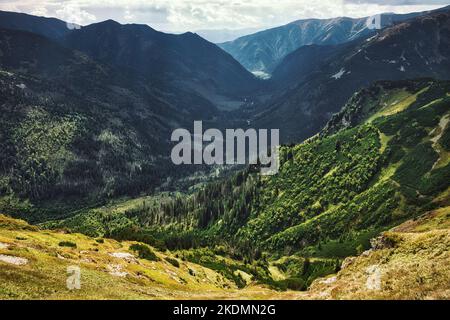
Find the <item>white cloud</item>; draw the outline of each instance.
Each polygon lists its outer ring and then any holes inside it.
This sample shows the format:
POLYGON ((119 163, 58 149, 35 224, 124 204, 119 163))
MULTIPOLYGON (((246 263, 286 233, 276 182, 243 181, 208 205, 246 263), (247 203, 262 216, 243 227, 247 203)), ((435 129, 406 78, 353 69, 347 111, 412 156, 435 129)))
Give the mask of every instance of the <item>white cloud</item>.
POLYGON ((271 0, 98 0, 94 1, 84 0, 44 0, 40 1, 28 0, 0 0, 0 9, 25 12, 55 17, 80 24, 87 24, 108 19, 113 19, 123 23, 143 23, 164 31, 190 31, 202 29, 222 29, 261 28, 281 25, 295 20, 307 18, 330 18, 340 16, 361 17, 384 12, 393 12, 402 13, 434 9, 444 4, 445 0, 422 1, 417 0, 279 0, 275 2, 271 0))
POLYGON ((81 9, 79 5, 75 3, 67 2, 68 3, 63 3, 61 8, 55 10, 56 16, 61 19, 68 22, 77 24, 82 25, 88 24, 96 21, 96 16, 90 13, 85 10, 81 9))
POLYGON ((46 8, 44 7, 37 7, 33 9, 30 13, 30 14, 38 16, 47 16, 48 14, 48 12, 46 8))

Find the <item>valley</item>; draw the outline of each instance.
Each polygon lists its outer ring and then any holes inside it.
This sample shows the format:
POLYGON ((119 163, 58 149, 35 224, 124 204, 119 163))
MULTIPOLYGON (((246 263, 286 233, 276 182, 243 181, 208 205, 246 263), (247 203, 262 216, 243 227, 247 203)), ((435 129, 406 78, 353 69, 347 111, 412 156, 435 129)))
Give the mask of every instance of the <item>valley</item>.
POLYGON ((307 289, 316 278, 337 272, 344 259, 370 249, 370 240, 380 233, 408 219, 415 219, 433 208, 445 208, 448 204, 448 161, 435 165, 437 159, 448 159, 446 141, 448 126, 442 132, 440 118, 448 113, 448 82, 421 81, 381 82, 359 93, 327 125, 321 135, 297 146, 281 148, 281 171, 273 177, 261 177, 257 172, 247 171, 220 182, 211 184, 191 195, 169 194, 133 200, 84 212, 62 221, 45 223, 45 227, 55 229, 64 228, 97 237, 110 237, 120 240, 130 239, 144 242, 161 250, 185 252, 187 260, 220 272, 239 287, 245 287, 245 282, 234 274, 238 270, 243 271, 245 276, 276 289, 307 289), (231 259, 217 265, 214 254, 227 254, 231 259), (437 133, 439 148, 431 147, 437 133), (414 129, 399 124, 414 123, 414 129), (279 268, 287 273, 280 278, 279 268))
POLYGON ((432 12, 382 15, 383 29, 375 31, 365 28, 365 19, 302 20, 215 46, 194 33, 168 34, 141 24, 121 24, 111 19, 78 28, 61 20, 0 11, 0 299, 410 299, 450 299, 450 123, 450 19, 449 6, 432 12), (176 141, 170 141, 173 130, 183 128, 201 137, 192 125, 201 121, 204 130, 211 128, 280 129, 279 170, 276 175, 260 175, 264 163, 221 166, 174 164, 169 155, 176 141), (68 273, 80 271, 80 288, 68 288, 68 273), (263 56, 251 56, 273 42, 272 38, 280 39, 277 55, 267 47, 263 56), (254 71, 271 75, 264 80, 253 75, 254 71), (295 38, 286 40, 286 32, 295 38))

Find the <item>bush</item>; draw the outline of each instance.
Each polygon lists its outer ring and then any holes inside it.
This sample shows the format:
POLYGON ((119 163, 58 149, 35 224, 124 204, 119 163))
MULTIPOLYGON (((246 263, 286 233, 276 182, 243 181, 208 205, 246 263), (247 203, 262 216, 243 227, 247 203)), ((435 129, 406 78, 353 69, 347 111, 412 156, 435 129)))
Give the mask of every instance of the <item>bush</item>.
POLYGON ((147 245, 139 244, 132 244, 129 249, 138 253, 138 257, 142 259, 145 259, 151 261, 158 261, 160 260, 156 255, 147 245))
POLYGON ((306 288, 305 283, 303 279, 299 278, 289 278, 284 280, 285 283, 287 288, 291 290, 298 290, 296 291, 305 290, 306 288))
POLYGON ((68 241, 61 241, 60 243, 59 241, 59 246, 64 247, 68 247, 75 248, 77 247, 76 243, 75 243, 68 241))
POLYGON ((178 261, 179 260, 173 259, 175 258, 166 257, 165 260, 174 266, 178 268, 180 267, 180 265, 178 261))
POLYGON ((296 277, 293 277, 278 281, 274 283, 273 287, 280 290, 290 290, 301 291, 306 289, 306 285, 304 280, 300 278, 296 277))

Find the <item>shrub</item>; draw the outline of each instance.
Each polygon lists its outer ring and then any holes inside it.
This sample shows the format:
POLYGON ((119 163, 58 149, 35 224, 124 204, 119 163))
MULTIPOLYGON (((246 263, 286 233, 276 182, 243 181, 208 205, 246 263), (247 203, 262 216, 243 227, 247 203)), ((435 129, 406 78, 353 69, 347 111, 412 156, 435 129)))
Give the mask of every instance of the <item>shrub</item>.
POLYGON ((289 279, 285 279, 284 281, 286 285, 287 289, 301 291, 299 290, 304 290, 306 289, 304 280, 300 278, 287 278, 289 279))
POLYGON ((292 277, 283 280, 277 281, 273 284, 273 287, 279 290, 290 290, 301 291, 306 289, 305 281, 303 279, 296 277, 292 277))
POLYGON ((77 247, 76 243, 75 243, 68 241, 61 241, 60 243, 59 241, 59 246, 64 247, 68 247, 75 248, 77 247))
POLYGON ((132 244, 129 249, 138 253, 138 257, 142 259, 145 259, 151 261, 158 261, 160 260, 156 255, 147 245, 139 244, 132 244))
POLYGON ((178 268, 180 267, 180 265, 178 261, 179 260, 173 259, 175 258, 166 257, 165 260, 174 266, 178 268))

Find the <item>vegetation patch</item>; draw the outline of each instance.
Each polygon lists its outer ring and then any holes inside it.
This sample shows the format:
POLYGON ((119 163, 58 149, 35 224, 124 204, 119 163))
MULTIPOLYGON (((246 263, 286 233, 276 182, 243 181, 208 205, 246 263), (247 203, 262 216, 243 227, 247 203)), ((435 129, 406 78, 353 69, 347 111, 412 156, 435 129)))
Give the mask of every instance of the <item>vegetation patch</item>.
POLYGON ((147 245, 139 244, 132 244, 129 249, 133 251, 137 252, 139 258, 144 259, 151 261, 158 261, 160 260, 152 250, 147 245))
POLYGON ((69 241, 62 241, 57 244, 61 247, 64 247, 77 248, 77 244, 73 242, 69 241))

